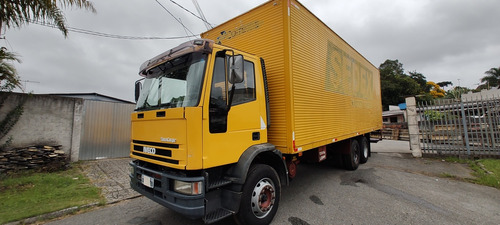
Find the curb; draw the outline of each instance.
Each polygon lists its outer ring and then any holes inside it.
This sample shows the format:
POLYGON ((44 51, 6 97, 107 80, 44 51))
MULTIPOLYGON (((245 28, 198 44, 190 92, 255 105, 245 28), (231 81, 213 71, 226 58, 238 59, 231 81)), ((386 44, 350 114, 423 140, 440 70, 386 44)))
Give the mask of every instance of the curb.
POLYGON ((11 222, 4 225, 12 225, 29 224, 33 224, 41 220, 45 220, 59 217, 73 213, 83 209, 91 208, 100 205, 98 204, 100 203, 96 202, 95 203, 91 203, 86 205, 80 206, 76 206, 68 208, 53 212, 28 218, 13 222, 11 222))

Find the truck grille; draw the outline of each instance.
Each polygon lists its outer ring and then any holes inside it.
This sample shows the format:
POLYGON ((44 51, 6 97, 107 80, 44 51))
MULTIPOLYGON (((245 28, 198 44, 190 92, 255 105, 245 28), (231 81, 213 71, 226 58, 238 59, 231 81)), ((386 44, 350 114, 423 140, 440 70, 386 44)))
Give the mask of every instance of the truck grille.
POLYGON ((155 160, 169 163, 174 164, 179 164, 179 161, 177 160, 168 159, 151 155, 140 153, 134 151, 132 154, 140 157, 147 158, 155 160))
MULTIPOLYGON (((171 150, 163 149, 156 148, 156 153, 154 154, 159 155, 160 155, 168 157, 171 157, 172 155, 172 154, 171 150)), ((137 151, 142 152, 144 146, 134 145, 134 150, 137 151)))
POLYGON ((172 157, 172 151, 168 149, 163 149, 166 148, 179 149, 179 145, 177 144, 161 143, 142 141, 135 140, 131 141, 134 143, 133 148, 132 154, 141 157, 155 160, 172 164, 179 164, 178 160, 169 159, 165 158, 164 157, 172 157), (145 154, 143 151, 145 147, 149 147, 149 146, 153 147, 155 150, 154 155, 150 154, 145 154), (163 157, 159 157, 160 156, 165 156, 163 157))
POLYGON ((133 140, 134 145, 135 144, 148 145, 160 147, 169 148, 178 149, 180 145, 176 144, 163 143, 151 142, 145 141, 133 140))

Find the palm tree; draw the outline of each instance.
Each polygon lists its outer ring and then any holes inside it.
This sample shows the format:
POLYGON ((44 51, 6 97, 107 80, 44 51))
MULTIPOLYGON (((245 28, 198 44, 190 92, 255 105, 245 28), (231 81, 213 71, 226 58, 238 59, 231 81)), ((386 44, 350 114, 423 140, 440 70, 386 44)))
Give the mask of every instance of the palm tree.
MULTIPOLYGON (((71 7, 83 8, 92 12, 96 12, 96 11, 91 2, 86 0, 4 0, 0 0, 0 32, 3 25, 7 28, 17 28, 35 21, 42 22, 50 21, 56 25, 58 29, 62 31, 63 35, 67 38, 68 32, 66 27, 64 14, 60 9, 60 7, 64 8, 71 7)), ((14 53, 9 52, 6 48, 2 47, 0 51, 0 91, 11 91, 16 87, 22 88, 20 84, 20 80, 15 68, 9 61, 21 62, 14 53)))
POLYGON ((0 47, 0 91, 10 91, 17 87, 21 88, 19 77, 15 68, 9 61, 14 61, 21 62, 14 53, 8 52, 6 48, 2 47, 1 49, 0 47))
MULTIPOLYGON (((64 15, 60 8, 74 7, 83 8, 92 12, 96 11, 90 1, 84 0, 0 0, 0 33, 3 26, 7 28, 18 28, 24 25, 35 22, 52 22, 67 38, 68 32, 64 15)), ((15 68, 10 62, 14 61, 21 62, 15 54, 2 47, 0 50, 0 109, 8 96, 2 91, 11 92, 15 87, 23 88, 20 84, 20 79, 15 68)), ((10 110, 0 122, 0 139, 4 137, 19 119, 23 112, 23 108, 26 98, 23 101, 19 102, 15 108, 10 110)), ((11 136, 5 143, 0 145, 0 150, 6 148, 12 140, 11 136)))
POLYGON ((86 0, 7 0, 9 1, 2 0, 0 3, 0 28, 4 25, 8 28, 14 27, 14 28, 23 26, 33 22, 34 21, 44 22, 51 21, 62 31, 64 36, 67 36, 68 32, 64 15, 60 8, 75 7, 85 9, 95 13, 96 11, 91 2, 86 0))
POLYGON ((491 87, 499 87, 500 89, 500 67, 496 68, 492 68, 484 73, 487 74, 487 75, 482 78, 481 77, 481 82, 487 84, 480 85, 488 88, 491 87))
MULTIPOLYGON (((7 98, 7 95, 3 92, 10 93, 14 88, 18 87, 22 89, 19 77, 15 68, 10 62, 15 61, 20 62, 15 53, 8 52, 6 48, 2 47, 0 49, 0 108, 2 108, 4 102, 7 98)), ((22 102, 18 103, 16 107, 8 111, 6 115, 0 121, 0 140, 4 137, 18 120, 22 113, 23 109, 23 105, 25 101, 23 100, 22 102)), ((8 146, 12 139, 10 136, 5 143, 0 144, 0 151, 8 146)))

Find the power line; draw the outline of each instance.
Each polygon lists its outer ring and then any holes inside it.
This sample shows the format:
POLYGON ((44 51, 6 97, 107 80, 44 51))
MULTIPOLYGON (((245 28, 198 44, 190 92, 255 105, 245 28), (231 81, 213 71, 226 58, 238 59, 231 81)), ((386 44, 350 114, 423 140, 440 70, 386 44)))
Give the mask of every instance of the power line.
POLYGON ((200 15, 204 22, 205 27, 206 25, 207 30, 211 29, 212 28, 214 27, 209 23, 208 22, 201 9, 201 8, 198 3, 197 0, 192 0, 192 1, 195 6, 195 7, 200 15))
POLYGON ((178 19, 165 7, 157 0, 154 0, 168 13, 178 22, 188 31, 193 35, 194 35, 193 32, 192 32, 178 19))
MULTIPOLYGON (((72 32, 90 35, 102 37, 118 39, 135 40, 170 40, 186 38, 195 37, 198 36, 193 34, 192 35, 173 37, 155 37, 131 36, 121 35, 111 34, 93 31, 79 28, 71 27, 67 27, 67 30, 72 32)), ((47 23, 36 21, 29 21, 32 23, 47 27, 54 28, 58 29, 56 25, 55 24, 47 23)))
MULTIPOLYGON (((197 18, 201 20, 205 23, 209 25, 209 26, 213 28, 212 26, 213 25, 209 23, 203 15, 202 13, 201 16, 201 17, 195 14, 181 5, 176 2, 172 0, 170 0, 170 1, 184 10, 191 14, 197 18)), ((195 7, 200 7, 196 5, 197 3, 195 5, 195 7)), ((199 12, 201 10, 200 8, 199 12)), ((197 9, 198 11, 198 8, 197 9)))
MULTIPOLYGON (((187 36, 188 34, 186 28, 184 26, 184 30, 186 34, 187 36)), ((181 18, 178 19, 182 22, 181 18)), ((190 38, 190 40, 191 40, 191 39, 190 38)))
POLYGON ((10 47, 11 51, 15 51, 14 50, 12 46, 6 37, 4 35, 4 38, 3 38, 7 46, 8 45, 10 47))

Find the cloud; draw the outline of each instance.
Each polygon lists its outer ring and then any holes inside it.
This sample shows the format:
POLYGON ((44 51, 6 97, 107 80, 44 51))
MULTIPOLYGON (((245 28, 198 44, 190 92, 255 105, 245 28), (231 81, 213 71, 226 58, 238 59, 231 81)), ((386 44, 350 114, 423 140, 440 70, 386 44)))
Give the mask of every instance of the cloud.
POLYGON ((428 0, 386 1, 366 1, 332 1, 325 5, 310 1, 303 3, 309 8, 334 30, 374 64, 378 66, 387 59, 397 59, 404 64, 404 68, 411 71, 416 70, 423 73, 429 79, 436 81, 450 80, 455 83, 461 78, 461 85, 472 88, 489 68, 500 66, 500 52, 494 51, 500 43, 500 28, 497 23, 500 19, 500 15, 496 11, 500 6, 500 2, 491 0, 468 1, 464 0, 448 0, 432 1, 428 0))
MULTIPOLYGON (((437 82, 447 80, 457 84, 459 78, 462 86, 473 88, 488 69, 500 66, 500 28, 497 24, 500 19, 500 14, 496 12, 500 5, 497 0, 479 0, 475 1, 461 0, 409 0, 401 1, 379 0, 357 0, 317 1, 305 0, 301 3, 306 7, 377 67, 387 59, 399 59, 407 71, 415 70, 422 73, 429 79, 437 82)), ((66 40, 59 30, 33 24, 22 28, 7 30, 5 46, 21 55, 23 63, 16 66, 23 80, 37 81, 41 83, 26 83, 28 91, 38 93, 95 92, 133 101, 133 82, 140 78, 137 74, 140 65, 145 61, 187 40, 124 40, 99 37, 70 32, 66 40)), ((94 2, 97 14, 75 9, 65 9, 68 26, 105 33, 134 36, 154 36, 169 37, 186 35, 186 30, 155 1, 149 0, 109 0, 94 2)), ((221 2, 216 0, 198 1, 208 21, 213 24, 220 24, 265 2, 237 0, 221 2)), ((184 23, 193 33, 198 34, 206 30, 202 21, 167 0, 159 0, 167 9, 184 23)), ((190 0, 175 0, 182 5, 197 15, 196 9, 190 0)))

